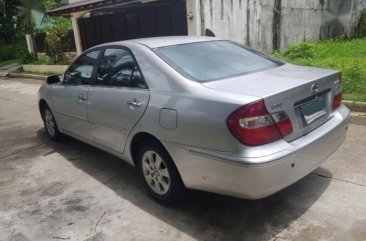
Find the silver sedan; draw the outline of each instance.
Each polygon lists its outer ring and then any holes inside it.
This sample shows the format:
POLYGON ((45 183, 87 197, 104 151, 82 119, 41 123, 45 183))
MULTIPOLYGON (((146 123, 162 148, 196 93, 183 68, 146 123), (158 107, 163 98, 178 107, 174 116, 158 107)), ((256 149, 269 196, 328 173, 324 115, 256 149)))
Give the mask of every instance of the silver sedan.
POLYGON ((296 66, 282 62, 234 42, 208 37, 159 37, 110 43, 94 47, 81 54, 62 77, 50 76, 39 92, 39 106, 48 136, 53 140, 61 140, 64 135, 68 135, 108 152, 137 167, 147 192, 159 202, 169 204, 180 198, 186 188, 201 190, 249 199, 259 199, 275 193, 302 178, 316 168, 341 145, 346 135, 350 111, 342 103, 341 75, 338 71, 296 66))

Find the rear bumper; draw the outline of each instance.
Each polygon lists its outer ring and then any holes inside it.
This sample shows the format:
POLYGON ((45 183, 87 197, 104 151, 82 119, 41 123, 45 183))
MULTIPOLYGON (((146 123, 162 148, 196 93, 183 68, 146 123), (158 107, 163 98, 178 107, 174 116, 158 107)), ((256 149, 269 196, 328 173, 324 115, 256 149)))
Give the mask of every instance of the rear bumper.
POLYGON ((172 156, 182 177, 183 181, 187 188, 195 189, 228 195, 248 199, 259 199, 270 195, 292 184, 307 175, 316 168, 342 144, 346 136, 349 120, 350 112, 348 108, 342 105, 334 114, 334 117, 324 124, 306 135, 290 143, 286 150, 282 150, 272 155, 254 158, 249 158, 222 153, 170 143, 164 143, 164 144, 172 156))

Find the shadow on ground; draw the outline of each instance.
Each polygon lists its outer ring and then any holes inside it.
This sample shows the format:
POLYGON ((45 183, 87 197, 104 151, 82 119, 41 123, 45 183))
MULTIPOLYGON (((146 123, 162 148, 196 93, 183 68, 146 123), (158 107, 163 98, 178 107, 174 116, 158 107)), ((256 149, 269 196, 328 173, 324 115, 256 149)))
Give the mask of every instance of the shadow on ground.
MULTIPOLYGON (((80 169, 100 182, 124 199, 129 201, 141 209, 192 237, 199 240, 270 240, 306 212, 318 199, 330 184, 330 178, 324 178, 311 174, 288 188, 270 197, 261 200, 253 201, 243 200, 219 195, 196 191, 189 191, 184 201, 174 207, 165 207, 158 204, 147 197, 137 176, 137 170, 115 157, 88 145, 68 137, 64 142, 59 143, 45 142, 53 150, 42 155, 48 155, 57 152, 71 162, 75 167, 80 169)), ((46 134, 42 128, 37 133, 39 140, 45 140, 46 134)), ((319 169, 322 174, 331 177, 331 173, 324 169, 319 169)))

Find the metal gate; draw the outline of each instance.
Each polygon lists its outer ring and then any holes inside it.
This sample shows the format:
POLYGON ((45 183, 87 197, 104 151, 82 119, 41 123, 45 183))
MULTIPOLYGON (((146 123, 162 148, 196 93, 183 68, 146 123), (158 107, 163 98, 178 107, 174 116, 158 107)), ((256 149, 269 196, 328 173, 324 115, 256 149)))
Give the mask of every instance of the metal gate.
POLYGON ((177 35, 188 35, 186 6, 185 1, 173 1, 169 3, 159 3, 143 6, 134 7, 122 9, 117 13, 105 15, 88 17, 89 18, 80 18, 78 21, 82 46, 84 50, 99 44, 108 42, 139 38, 147 37, 177 35))

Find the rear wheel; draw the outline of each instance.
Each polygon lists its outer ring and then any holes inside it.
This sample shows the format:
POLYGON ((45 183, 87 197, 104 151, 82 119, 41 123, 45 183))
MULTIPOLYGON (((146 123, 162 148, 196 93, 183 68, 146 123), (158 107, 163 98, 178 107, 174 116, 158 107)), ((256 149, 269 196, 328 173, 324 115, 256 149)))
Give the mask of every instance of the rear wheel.
POLYGON ((156 141, 150 140, 145 142, 140 146, 137 158, 137 163, 142 180, 145 188, 152 197, 159 202, 166 205, 174 203, 180 199, 185 189, 182 180, 174 163, 167 151, 156 141))
POLYGON ((58 141, 62 139, 63 135, 60 132, 57 125, 53 115, 51 111, 48 106, 44 106, 42 114, 43 114, 43 119, 46 132, 49 138, 54 141, 58 141))

